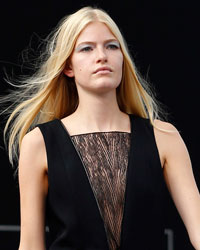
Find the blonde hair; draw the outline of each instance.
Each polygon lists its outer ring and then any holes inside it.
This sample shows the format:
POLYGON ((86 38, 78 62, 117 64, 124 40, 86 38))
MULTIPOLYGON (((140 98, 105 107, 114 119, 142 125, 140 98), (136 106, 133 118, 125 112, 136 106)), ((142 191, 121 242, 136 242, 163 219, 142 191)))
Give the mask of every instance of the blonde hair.
POLYGON ((124 58, 122 81, 117 89, 117 99, 120 110, 124 112, 137 115, 145 118, 149 118, 152 124, 155 118, 159 118, 159 108, 146 82, 139 75, 128 51, 127 46, 118 27, 106 12, 97 8, 85 7, 72 14, 63 18, 56 28, 47 38, 47 45, 45 50, 41 56, 42 62, 36 73, 26 79, 21 81, 17 93, 12 93, 7 98, 14 101, 15 105, 7 121, 4 131, 4 138, 8 137, 8 145, 9 159, 12 165, 14 159, 18 159, 18 152, 24 135, 38 124, 52 120, 56 118, 60 119, 71 114, 76 110, 79 101, 76 86, 73 79, 66 77, 63 72, 66 64, 74 48, 77 39, 81 31, 91 22, 98 21, 106 24, 113 34, 119 41, 124 58))

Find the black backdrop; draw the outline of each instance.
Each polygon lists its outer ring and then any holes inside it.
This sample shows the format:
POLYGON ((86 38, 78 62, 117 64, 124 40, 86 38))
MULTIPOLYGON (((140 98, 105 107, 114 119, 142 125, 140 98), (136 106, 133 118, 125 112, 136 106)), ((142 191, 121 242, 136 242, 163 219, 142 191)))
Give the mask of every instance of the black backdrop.
MULTIPOLYGON (((89 5, 96 6, 103 8, 107 11, 116 22, 120 28, 128 44, 137 67, 143 75, 148 75, 150 81, 156 90, 158 99, 167 106, 170 114, 169 119, 179 130, 189 150, 198 187, 200 187, 199 179, 200 175, 199 167, 198 146, 200 132, 198 128, 199 102, 199 48, 200 40, 198 35, 199 31, 199 22, 197 2, 180 0, 156 1, 150 0, 144 1, 140 0, 115 2, 97 1, 68 1, 42 0, 44 1, 30 0, 28 1, 22 0, 20 1, 10 1, 1 3, 1 13, 0 18, 1 22, 0 71, 1 75, 0 94, 5 94, 5 91, 8 87, 3 79, 4 74, 3 71, 4 67, 9 73, 13 68, 16 73, 20 73, 22 69, 14 64, 21 64, 20 56, 20 52, 28 46, 30 41, 31 36, 35 33, 40 36, 45 37, 63 16, 77 10, 78 8, 89 5)), ((3 148, 2 135, 2 129, 5 122, 1 116, 0 168, 0 225, 19 225, 19 198, 17 186, 13 178, 13 173, 8 161, 6 153, 3 148)), ((166 192, 166 228, 171 228, 174 233, 174 250, 186 250, 193 249, 190 243, 184 226, 169 195, 166 192)), ((0 249, 12 250, 17 248, 19 234, 0 231, 0 249)), ((32 47, 36 46, 33 41, 32 47)))

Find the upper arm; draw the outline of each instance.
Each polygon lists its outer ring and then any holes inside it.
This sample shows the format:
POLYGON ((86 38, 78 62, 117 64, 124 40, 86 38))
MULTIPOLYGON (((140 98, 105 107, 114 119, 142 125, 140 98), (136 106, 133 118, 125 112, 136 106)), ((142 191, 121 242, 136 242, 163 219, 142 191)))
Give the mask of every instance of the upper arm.
POLYGON ((200 197, 193 173, 190 159, 189 154, 184 142, 179 133, 173 125, 159 121, 156 121, 156 125, 162 129, 169 130, 173 132, 164 132, 154 129, 158 148, 162 155, 164 159, 164 163, 163 170, 165 180, 169 191, 171 195, 177 209, 186 227, 190 237, 191 241, 195 241, 196 238, 199 238, 200 230, 200 197))
POLYGON ((38 127, 30 132, 23 138, 20 151, 19 164, 19 176, 20 198, 21 225, 20 249, 33 249, 44 250, 45 246, 44 242, 45 242, 44 234, 45 220, 44 214, 45 210, 45 198, 48 190, 47 173, 46 169, 47 165, 46 160, 46 154, 45 147, 42 135, 38 127))

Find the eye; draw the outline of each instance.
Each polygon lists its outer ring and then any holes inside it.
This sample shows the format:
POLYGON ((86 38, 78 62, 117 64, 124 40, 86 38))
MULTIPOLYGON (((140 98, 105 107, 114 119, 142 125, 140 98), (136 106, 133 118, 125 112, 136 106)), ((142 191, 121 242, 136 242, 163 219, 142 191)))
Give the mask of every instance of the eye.
POLYGON ((92 47, 91 46, 87 46, 82 48, 79 50, 83 52, 88 52, 92 50, 92 47))
POLYGON ((111 43, 106 46, 107 48, 112 50, 116 50, 120 48, 119 44, 115 43, 111 43))

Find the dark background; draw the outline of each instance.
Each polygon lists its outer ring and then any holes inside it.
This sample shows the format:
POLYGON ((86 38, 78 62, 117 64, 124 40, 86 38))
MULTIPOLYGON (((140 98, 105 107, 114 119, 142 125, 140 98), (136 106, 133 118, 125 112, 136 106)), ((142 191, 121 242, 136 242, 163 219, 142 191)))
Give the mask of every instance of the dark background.
MULTIPOLYGON (((37 36, 33 36, 34 33, 44 38, 65 14, 69 14, 84 6, 90 5, 100 7, 106 10, 116 22, 121 30, 129 46, 132 55, 139 70, 144 76, 148 75, 149 80, 156 90, 158 100, 166 105, 169 116, 169 121, 177 127, 181 134, 186 144, 191 157, 194 172, 198 187, 200 188, 199 154, 199 141, 200 133, 198 124, 199 108, 199 46, 200 42, 199 35, 199 10, 197 1, 152 1, 154 0, 144 1, 140 0, 130 1, 109 2, 105 1, 58 1, 53 0, 29 1, 22 0, 4 2, 0 9, 1 13, 0 18, 1 24, 0 69, 1 78, 0 87, 0 94, 3 95, 8 88, 8 86, 3 79, 5 75, 2 70, 6 68, 7 72, 11 73, 12 69, 17 73, 21 73, 21 67, 15 65, 21 65, 21 58, 20 53, 29 46, 32 36, 32 48, 37 47, 37 36)), ((5 121, 2 115, 0 119, 1 124, 0 155, 0 225, 19 225, 19 198, 17 185, 13 178, 13 172, 9 164, 5 150, 3 149, 2 130, 5 121)), ((166 228, 172 229, 174 233, 175 250, 188 250, 193 249, 190 243, 184 226, 168 193, 166 193, 166 228)), ((19 233, 0 232, 0 250, 13 250, 18 248, 19 233)))

